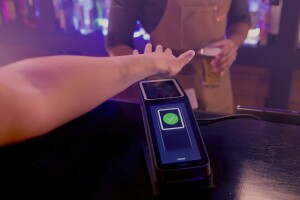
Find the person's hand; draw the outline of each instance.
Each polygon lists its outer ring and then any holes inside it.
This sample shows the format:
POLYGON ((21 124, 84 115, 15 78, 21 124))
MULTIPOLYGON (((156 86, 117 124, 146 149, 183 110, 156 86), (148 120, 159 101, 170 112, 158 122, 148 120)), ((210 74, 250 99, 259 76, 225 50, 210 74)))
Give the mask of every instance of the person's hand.
POLYGON ((218 47, 221 48, 221 51, 211 63, 213 68, 213 71, 217 73, 220 73, 222 77, 223 76, 227 70, 231 67, 234 61, 236 60, 237 52, 238 47, 236 46, 234 42, 229 39, 225 39, 213 43, 208 46, 218 47))
MULTIPOLYGON (((149 43, 145 46, 144 53, 140 55, 148 57, 147 61, 144 63, 153 67, 155 67, 153 76, 165 77, 169 77, 175 75, 180 72, 183 67, 194 57, 195 53, 192 49, 183 53, 177 57, 176 57, 172 54, 172 50, 170 48, 166 48, 164 51, 162 45, 157 45, 153 52, 152 47, 152 45, 149 43)), ((136 50, 134 50, 132 55, 137 55, 140 53, 136 50)))

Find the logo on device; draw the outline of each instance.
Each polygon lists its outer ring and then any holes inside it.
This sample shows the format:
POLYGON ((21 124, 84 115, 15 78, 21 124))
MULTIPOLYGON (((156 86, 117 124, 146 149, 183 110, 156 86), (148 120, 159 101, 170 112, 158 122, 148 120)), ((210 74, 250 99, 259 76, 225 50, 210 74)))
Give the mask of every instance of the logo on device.
POLYGON ((179 108, 168 108, 166 109, 158 109, 158 114, 160 125, 162 130, 168 130, 179 129, 184 128, 184 125, 181 112, 179 108))

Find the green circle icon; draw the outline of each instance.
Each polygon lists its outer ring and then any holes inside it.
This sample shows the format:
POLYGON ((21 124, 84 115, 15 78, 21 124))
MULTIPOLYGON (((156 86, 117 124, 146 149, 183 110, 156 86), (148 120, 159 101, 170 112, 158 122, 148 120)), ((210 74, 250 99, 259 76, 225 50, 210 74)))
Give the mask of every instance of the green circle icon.
POLYGON ((176 114, 172 113, 167 113, 163 116, 163 120, 166 124, 171 125, 173 125, 177 123, 178 121, 178 116, 176 114))

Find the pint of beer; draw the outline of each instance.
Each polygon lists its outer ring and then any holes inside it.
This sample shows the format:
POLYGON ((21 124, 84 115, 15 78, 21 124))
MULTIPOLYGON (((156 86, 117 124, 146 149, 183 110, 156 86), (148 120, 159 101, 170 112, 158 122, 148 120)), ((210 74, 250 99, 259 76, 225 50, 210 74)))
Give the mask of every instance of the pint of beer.
POLYGON ((221 50, 220 48, 214 47, 205 47, 201 49, 200 48, 199 54, 200 52, 201 59, 202 75, 203 76, 202 80, 202 84, 206 86, 218 86, 220 83, 221 78, 220 74, 213 71, 212 70, 211 62, 215 57, 221 50))

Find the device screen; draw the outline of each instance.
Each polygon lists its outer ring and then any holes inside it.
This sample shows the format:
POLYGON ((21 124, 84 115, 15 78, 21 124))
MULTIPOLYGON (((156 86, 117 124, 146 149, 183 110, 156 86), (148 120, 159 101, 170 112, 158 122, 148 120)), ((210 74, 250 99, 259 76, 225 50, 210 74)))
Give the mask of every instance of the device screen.
POLYGON ((160 105, 156 106, 150 106, 151 115, 154 132, 152 132, 152 137, 154 141, 156 148, 157 157, 160 158, 160 164, 166 166, 172 164, 186 163, 192 161, 198 161, 202 159, 196 137, 193 129, 191 124, 189 120, 187 111, 183 103, 177 103, 175 104, 170 104, 163 106, 160 105))
POLYGON ((184 95, 180 89, 178 84, 172 79, 166 79, 162 80, 157 80, 145 81, 141 82, 142 86, 141 87, 144 98, 145 99, 147 100, 162 99, 172 98, 181 97, 184 95))
POLYGON ((175 79, 161 79, 163 80, 139 81, 141 92, 145 101, 145 110, 147 114, 147 121, 149 125, 151 138, 158 167, 162 169, 174 169, 184 167, 199 166, 207 163, 208 159, 206 155, 205 148, 191 107, 188 98, 183 91, 175 79))

